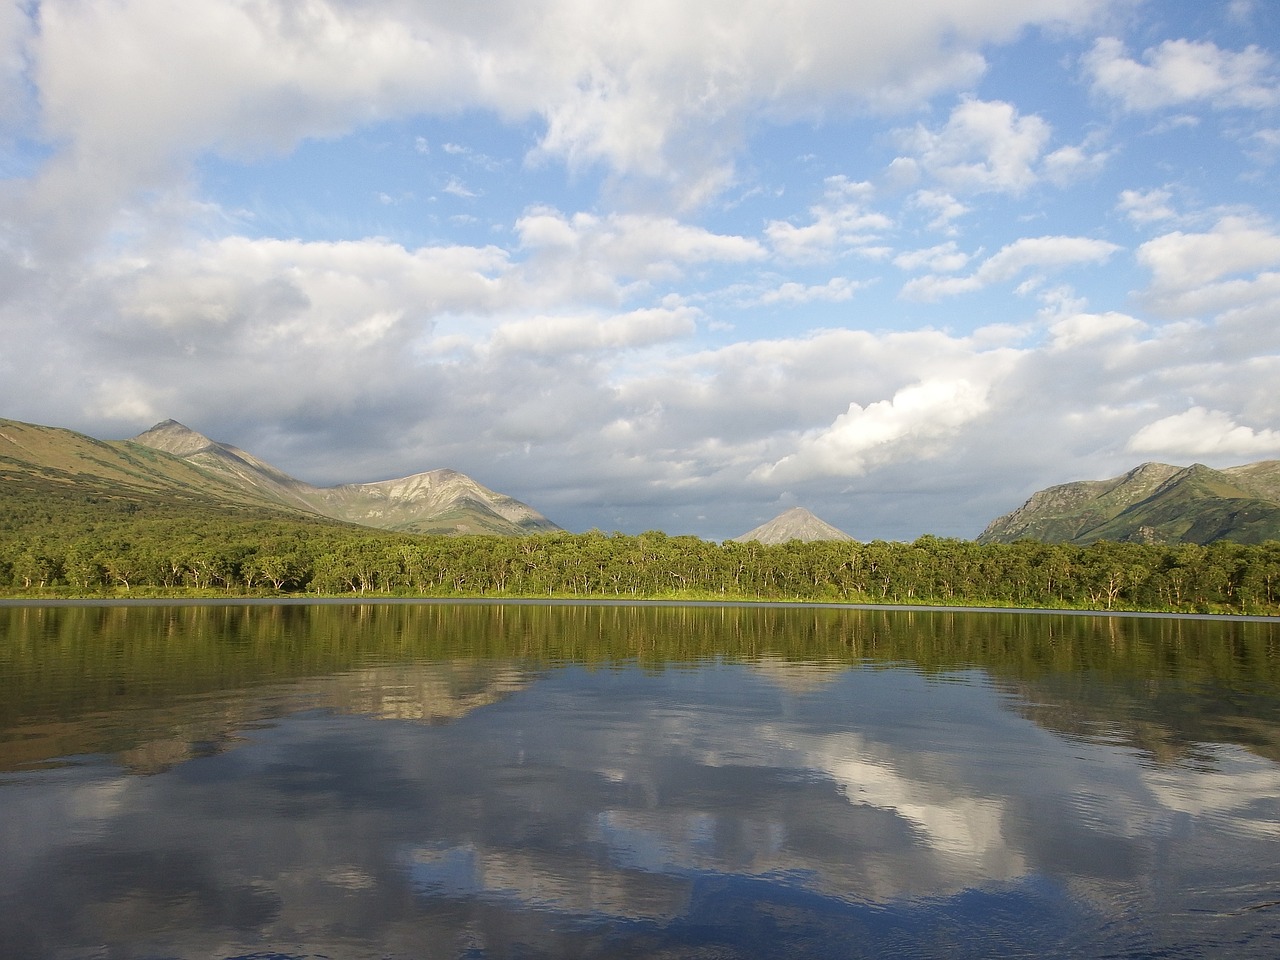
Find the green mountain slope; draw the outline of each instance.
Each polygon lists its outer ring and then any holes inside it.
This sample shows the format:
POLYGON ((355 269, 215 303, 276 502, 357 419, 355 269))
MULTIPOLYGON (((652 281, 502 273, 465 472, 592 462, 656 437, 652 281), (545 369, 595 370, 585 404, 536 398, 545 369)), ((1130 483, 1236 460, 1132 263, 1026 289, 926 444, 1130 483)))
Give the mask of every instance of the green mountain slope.
POLYGON ((298 510, 282 511, 283 504, 252 489, 208 473, 195 464, 165 452, 126 441, 102 441, 69 430, 0 419, 0 482, 9 496, 20 490, 35 494, 70 496, 84 501, 139 506, 143 504, 194 505, 209 507, 262 508, 297 514, 298 510))
POLYGON ((113 505, 118 511, 208 509, 218 512, 247 511, 289 518, 305 518, 417 533, 514 535, 556 531, 561 528, 519 501, 485 488, 454 470, 438 470, 397 480, 322 488, 298 480, 244 451, 210 439, 172 420, 163 422, 131 440, 103 441, 63 429, 0 419, 0 492, 10 513, 38 511, 40 502, 58 502, 60 514, 72 507, 113 505))
POLYGON ((1022 507, 993 521, 978 538, 979 543, 1009 543, 1021 539, 1086 544, 1101 540, 1127 542, 1207 544, 1221 539, 1252 544, 1280 538, 1280 461, 1266 461, 1218 470, 1197 464, 1184 468, 1154 463, 1145 464, 1110 480, 1067 483, 1036 492, 1022 507))
POLYGON ((334 519, 382 529, 415 533, 519 535, 537 532, 553 532, 562 529, 525 504, 484 487, 455 470, 439 469, 393 480, 318 488, 296 479, 240 449, 210 439, 170 419, 133 438, 133 443, 169 452, 234 485, 289 508, 300 508, 334 519))

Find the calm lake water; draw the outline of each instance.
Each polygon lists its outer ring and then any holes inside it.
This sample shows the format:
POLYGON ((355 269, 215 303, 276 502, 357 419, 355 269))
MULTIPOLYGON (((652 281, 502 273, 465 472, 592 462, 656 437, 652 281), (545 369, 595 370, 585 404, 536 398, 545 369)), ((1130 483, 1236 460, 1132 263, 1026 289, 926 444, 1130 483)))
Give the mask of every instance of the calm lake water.
POLYGON ((354 604, 333 606, 0 607, 0 958, 972 957, 1274 957, 1280 954, 1280 624, 1087 616, 757 607, 354 604))

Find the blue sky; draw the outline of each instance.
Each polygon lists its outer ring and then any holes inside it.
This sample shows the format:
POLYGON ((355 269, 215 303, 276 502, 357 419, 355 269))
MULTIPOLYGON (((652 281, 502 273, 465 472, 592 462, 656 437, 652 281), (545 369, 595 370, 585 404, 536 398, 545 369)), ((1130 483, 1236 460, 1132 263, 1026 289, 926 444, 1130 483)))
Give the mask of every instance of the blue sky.
POLYGON ((1273 3, 1040 0, 921 0, 903 10, 865 2, 357 2, 353 0, 212 0, 193 6, 155 0, 23 0, 0 9, 0 414, 122 438, 170 416, 316 484, 381 479, 449 466, 530 504, 568 528, 734 536, 798 503, 861 539, 974 535, 1050 483, 1115 475, 1148 460, 1221 466, 1280 457, 1280 11, 1273 3))

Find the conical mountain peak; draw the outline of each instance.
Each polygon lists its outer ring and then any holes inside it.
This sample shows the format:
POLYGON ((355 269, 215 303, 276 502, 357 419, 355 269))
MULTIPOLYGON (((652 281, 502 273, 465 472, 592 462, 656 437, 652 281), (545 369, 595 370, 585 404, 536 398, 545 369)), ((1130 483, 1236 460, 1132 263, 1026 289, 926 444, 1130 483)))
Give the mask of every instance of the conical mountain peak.
POLYGON ((738 537, 732 538, 736 542, 755 541, 766 544, 777 544, 796 540, 808 542, 819 541, 850 541, 854 538, 819 518, 803 507, 792 507, 766 523, 738 537))

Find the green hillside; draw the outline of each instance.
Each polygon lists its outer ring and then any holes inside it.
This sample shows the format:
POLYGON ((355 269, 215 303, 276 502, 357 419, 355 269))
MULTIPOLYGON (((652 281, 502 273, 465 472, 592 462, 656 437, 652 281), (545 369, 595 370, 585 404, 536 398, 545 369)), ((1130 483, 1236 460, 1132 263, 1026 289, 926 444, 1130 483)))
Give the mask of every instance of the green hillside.
POLYGON ((64 429, 0 419, 0 503, 13 524, 25 516, 45 516, 56 502, 59 521, 66 523, 90 507, 98 513, 150 511, 164 513, 213 511, 216 515, 251 514, 414 533, 519 535, 559 531, 559 527, 525 504, 484 487, 457 471, 441 469, 395 480, 319 488, 293 478, 242 450, 217 442, 169 420, 130 440, 104 441, 64 429))
POLYGON ((101 441, 73 431, 0 419, 0 483, 7 512, 30 500, 38 510, 41 503, 58 503, 61 509, 90 506, 131 514, 143 509, 211 509, 217 511, 263 511, 293 517, 302 513, 214 475, 176 456, 128 441, 101 441))
POLYGON ((212 440, 170 419, 137 436, 130 443, 168 453, 258 500, 364 526, 411 533, 523 535, 562 529, 523 502, 489 489, 453 469, 436 469, 396 479, 319 488, 290 476, 243 450, 212 440))
POLYGON ((1081 544, 1106 540, 1158 544, 1232 542, 1255 543, 1280 539, 1280 461, 1264 461, 1218 471, 1198 463, 1186 468, 1146 463, 1119 477, 1101 481, 1082 481, 1050 487, 1033 495, 1022 507, 992 522, 977 539, 981 543, 1009 543, 1022 539, 1081 544))

